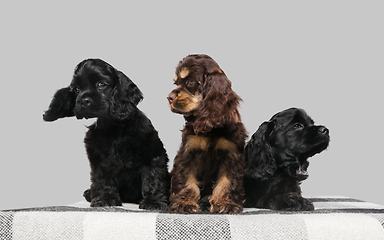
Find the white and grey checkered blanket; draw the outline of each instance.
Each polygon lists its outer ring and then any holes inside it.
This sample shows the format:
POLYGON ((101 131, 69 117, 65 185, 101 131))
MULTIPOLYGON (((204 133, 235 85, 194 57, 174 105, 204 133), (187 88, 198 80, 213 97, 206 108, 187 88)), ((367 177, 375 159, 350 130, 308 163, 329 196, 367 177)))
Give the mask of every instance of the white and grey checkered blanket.
POLYGON ((384 239, 384 206, 343 197, 323 198, 311 198, 315 206, 315 210, 311 212, 288 212, 251 208, 245 208, 243 213, 234 215, 201 213, 197 214, 180 214, 176 213, 140 210, 136 204, 126 204, 122 207, 90 208, 88 203, 82 202, 69 206, 60 206, 0 211, 0 239, 99 239, 229 239, 291 239, 296 240, 311 239, 361 239, 368 240, 384 239))

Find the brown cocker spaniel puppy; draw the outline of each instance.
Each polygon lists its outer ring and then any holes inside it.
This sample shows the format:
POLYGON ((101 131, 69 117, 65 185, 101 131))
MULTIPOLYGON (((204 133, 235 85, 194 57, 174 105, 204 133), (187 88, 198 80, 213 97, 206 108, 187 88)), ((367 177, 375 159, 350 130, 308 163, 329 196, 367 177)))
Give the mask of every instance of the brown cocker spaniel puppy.
POLYGON ((307 159, 321 152, 327 148, 330 140, 329 131, 326 127, 319 125, 314 125, 314 121, 308 116, 304 110, 296 108, 290 108, 274 115, 270 120, 263 123, 253 135, 251 139, 247 144, 245 150, 245 156, 246 162, 244 183, 245 187, 246 198, 245 207, 251 207, 266 208, 275 210, 306 211, 315 210, 311 201, 302 197, 301 192, 300 183, 308 177, 307 169, 309 165, 307 159))
POLYGON ((243 151, 247 135, 237 108, 240 98, 231 88, 231 83, 217 63, 210 57, 206 55, 190 55, 181 60, 176 69, 176 75, 174 82, 177 86, 168 96, 169 105, 172 112, 184 115, 186 122, 182 134, 182 143, 174 161, 174 165, 172 171, 170 205, 168 210, 178 212, 196 212, 208 210, 213 213, 240 213, 243 209, 242 205, 244 197, 243 188, 243 172, 245 163, 243 155, 243 151))

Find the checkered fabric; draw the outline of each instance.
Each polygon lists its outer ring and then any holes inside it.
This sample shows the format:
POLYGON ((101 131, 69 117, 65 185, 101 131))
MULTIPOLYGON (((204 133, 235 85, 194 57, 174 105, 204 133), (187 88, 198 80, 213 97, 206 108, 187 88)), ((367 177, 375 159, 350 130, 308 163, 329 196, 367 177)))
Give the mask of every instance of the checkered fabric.
POLYGON ((217 239, 261 239, 265 240, 272 239, 314 240, 319 239, 360 239, 369 240, 384 239, 384 206, 342 197, 322 198, 311 198, 315 206, 315 210, 311 212, 289 212, 250 208, 245 208, 243 213, 230 215, 226 214, 212 214, 208 213, 190 214, 140 210, 136 204, 126 204, 122 207, 90 208, 88 203, 82 202, 69 206, 63 206, 45 207, 0 211, 0 239, 104 239, 217 239))

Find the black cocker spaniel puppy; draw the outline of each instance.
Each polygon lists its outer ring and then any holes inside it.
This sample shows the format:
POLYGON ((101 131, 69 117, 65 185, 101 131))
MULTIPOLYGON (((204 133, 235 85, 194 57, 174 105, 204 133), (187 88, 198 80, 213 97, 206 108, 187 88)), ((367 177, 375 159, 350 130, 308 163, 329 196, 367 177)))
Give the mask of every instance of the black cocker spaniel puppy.
POLYGON ((295 108, 291 108, 276 114, 268 121, 263 123, 252 137, 245 147, 245 156, 246 162, 244 183, 245 187, 246 198, 245 207, 251 207, 266 208, 276 210, 300 210, 309 211, 314 209, 313 204, 309 200, 302 197, 301 192, 300 183, 308 177, 307 169, 309 164, 307 159, 327 148, 330 140, 329 131, 326 127, 322 126, 314 125, 314 121, 308 116, 304 110, 295 108))
POLYGON ((168 96, 168 100, 171 111, 183 115, 186 121, 182 134, 182 143, 174 161, 174 165, 171 174, 171 193, 169 210, 177 212, 198 212, 208 210, 213 213, 240 213, 243 209, 244 191, 243 187, 244 161, 243 152, 247 135, 238 110, 238 106, 241 99, 232 89, 231 82, 217 63, 209 56, 202 54, 194 54, 186 57, 178 63, 174 80, 176 87, 168 96))
POLYGON ((79 119, 97 118, 96 122, 88 128, 84 141, 91 168, 91 188, 84 192, 84 197, 91 202, 91 207, 108 206, 121 206, 122 202, 139 203, 139 207, 145 209, 156 209, 163 210, 167 209, 169 194, 169 175, 167 167, 168 157, 160 139, 150 120, 136 107, 143 98, 143 94, 135 84, 123 73, 102 60, 98 59, 87 59, 78 64, 75 69, 72 81, 69 86, 61 89, 56 92, 47 110, 43 116, 44 121, 54 121, 59 118, 75 116, 79 119))

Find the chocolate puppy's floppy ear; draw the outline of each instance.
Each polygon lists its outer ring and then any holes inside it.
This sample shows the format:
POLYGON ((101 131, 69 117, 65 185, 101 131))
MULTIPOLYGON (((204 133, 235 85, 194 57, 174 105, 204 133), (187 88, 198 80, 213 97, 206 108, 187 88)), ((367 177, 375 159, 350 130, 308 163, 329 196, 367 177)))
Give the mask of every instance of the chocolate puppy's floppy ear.
POLYGON ((241 121, 239 111, 238 113, 237 107, 241 99, 232 89, 231 82, 219 66, 211 58, 205 61, 204 65, 206 69, 204 76, 203 93, 203 99, 198 110, 197 113, 194 125, 194 130, 196 134, 203 134, 208 132, 215 128, 220 128, 232 122, 236 122, 241 121))
POLYGON ((112 94, 111 99, 110 113, 113 118, 120 120, 128 119, 133 111, 136 107, 139 102, 143 99, 143 95, 139 88, 123 73, 117 70, 118 82, 113 90, 112 94))
POLYGON ((264 122, 253 135, 251 139, 247 144, 245 148, 245 157, 246 161, 245 172, 245 176, 252 179, 257 179, 266 180, 272 176, 273 176, 277 168, 275 160, 272 155, 271 148, 268 138, 272 132, 275 125, 275 121, 274 120, 270 122, 264 122))
POLYGON ((59 118, 70 117, 74 116, 74 114, 73 110, 75 106, 76 97, 75 93, 71 91, 70 87, 65 88, 60 89, 54 94, 53 99, 52 99, 48 109, 43 115, 43 119, 46 121, 54 121, 58 119, 59 118))

